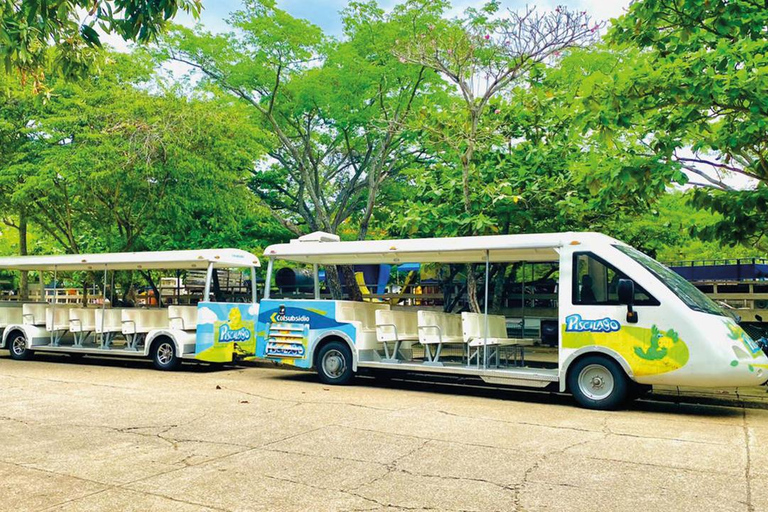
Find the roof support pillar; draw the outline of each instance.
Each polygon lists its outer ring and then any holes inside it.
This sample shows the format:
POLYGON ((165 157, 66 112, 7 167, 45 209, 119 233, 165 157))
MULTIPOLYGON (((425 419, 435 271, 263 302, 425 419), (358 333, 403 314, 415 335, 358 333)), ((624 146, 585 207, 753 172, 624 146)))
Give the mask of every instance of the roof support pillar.
POLYGON ((316 262, 313 266, 314 293, 314 299, 319 301, 320 297, 320 293, 319 272, 319 267, 316 262))
POLYGON ((204 290, 203 299, 204 303, 210 301, 210 295, 211 285, 214 269, 214 265, 212 261, 208 264, 204 290))
POLYGON ((274 262, 274 258, 270 257, 268 261, 267 272, 266 271, 265 284, 264 299, 270 299, 270 292, 272 277, 274 262))

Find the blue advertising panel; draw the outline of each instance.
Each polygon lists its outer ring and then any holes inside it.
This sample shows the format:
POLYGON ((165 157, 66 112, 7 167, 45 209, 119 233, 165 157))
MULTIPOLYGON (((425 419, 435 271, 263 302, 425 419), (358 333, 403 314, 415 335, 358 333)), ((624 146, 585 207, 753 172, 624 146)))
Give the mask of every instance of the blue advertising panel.
POLYGON ((311 351, 315 345, 316 341, 331 331, 346 334, 351 340, 355 340, 355 328, 351 324, 338 322, 336 318, 336 305, 335 301, 319 300, 288 300, 266 299, 261 301, 257 325, 256 358, 261 358, 308 369, 311 365, 311 351))

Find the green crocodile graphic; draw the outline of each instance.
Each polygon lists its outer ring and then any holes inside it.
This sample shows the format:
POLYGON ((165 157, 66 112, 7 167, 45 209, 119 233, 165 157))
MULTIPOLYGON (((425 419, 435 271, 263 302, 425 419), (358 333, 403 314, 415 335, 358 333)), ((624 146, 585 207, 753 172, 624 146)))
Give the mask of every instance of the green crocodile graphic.
POLYGON ((659 343, 663 336, 669 338, 673 344, 677 343, 680 340, 678 334, 672 328, 664 333, 658 329, 656 325, 651 326, 651 333, 650 346, 644 351, 642 347, 636 346, 634 347, 634 351, 637 356, 643 359, 651 361, 660 360, 667 356, 668 349, 666 346, 662 347, 659 343))

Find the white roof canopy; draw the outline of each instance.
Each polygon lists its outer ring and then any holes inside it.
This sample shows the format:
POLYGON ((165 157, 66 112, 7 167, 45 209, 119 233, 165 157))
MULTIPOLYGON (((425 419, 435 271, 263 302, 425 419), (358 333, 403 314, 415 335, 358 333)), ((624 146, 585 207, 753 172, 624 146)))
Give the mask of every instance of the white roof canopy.
POLYGON ((317 233, 283 244, 272 245, 266 248, 263 257, 315 264, 384 264, 440 262, 444 263, 485 262, 487 252, 491 262, 536 261, 546 262, 558 260, 558 248, 568 244, 621 243, 616 240, 598 233, 567 233, 483 236, 467 237, 361 241, 342 242, 338 241, 324 241, 334 236, 317 233))
POLYGON ((197 250, 88 254, 42 256, 31 256, 0 258, 0 269, 15 270, 48 271, 56 270, 61 271, 113 270, 180 269, 206 269, 211 262, 218 268, 260 267, 258 257, 246 251, 235 249, 204 249, 197 250))

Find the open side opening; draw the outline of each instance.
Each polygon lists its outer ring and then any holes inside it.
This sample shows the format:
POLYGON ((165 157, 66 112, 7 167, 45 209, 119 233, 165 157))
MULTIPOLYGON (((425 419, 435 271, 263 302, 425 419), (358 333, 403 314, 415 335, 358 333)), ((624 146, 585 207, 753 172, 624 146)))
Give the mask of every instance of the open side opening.
POLYGON ((336 321, 356 324, 357 344, 361 362, 416 365, 433 368, 518 369, 526 368, 557 371, 558 365, 558 299, 560 272, 558 251, 551 249, 521 255, 532 259, 510 259, 511 251, 499 255, 486 250, 483 261, 450 261, 450 255, 439 255, 440 261, 370 263, 329 266, 321 263, 277 260, 273 261, 269 291, 270 299, 301 300, 336 299, 336 321), (332 276, 339 276, 338 290, 333 290, 332 276))

